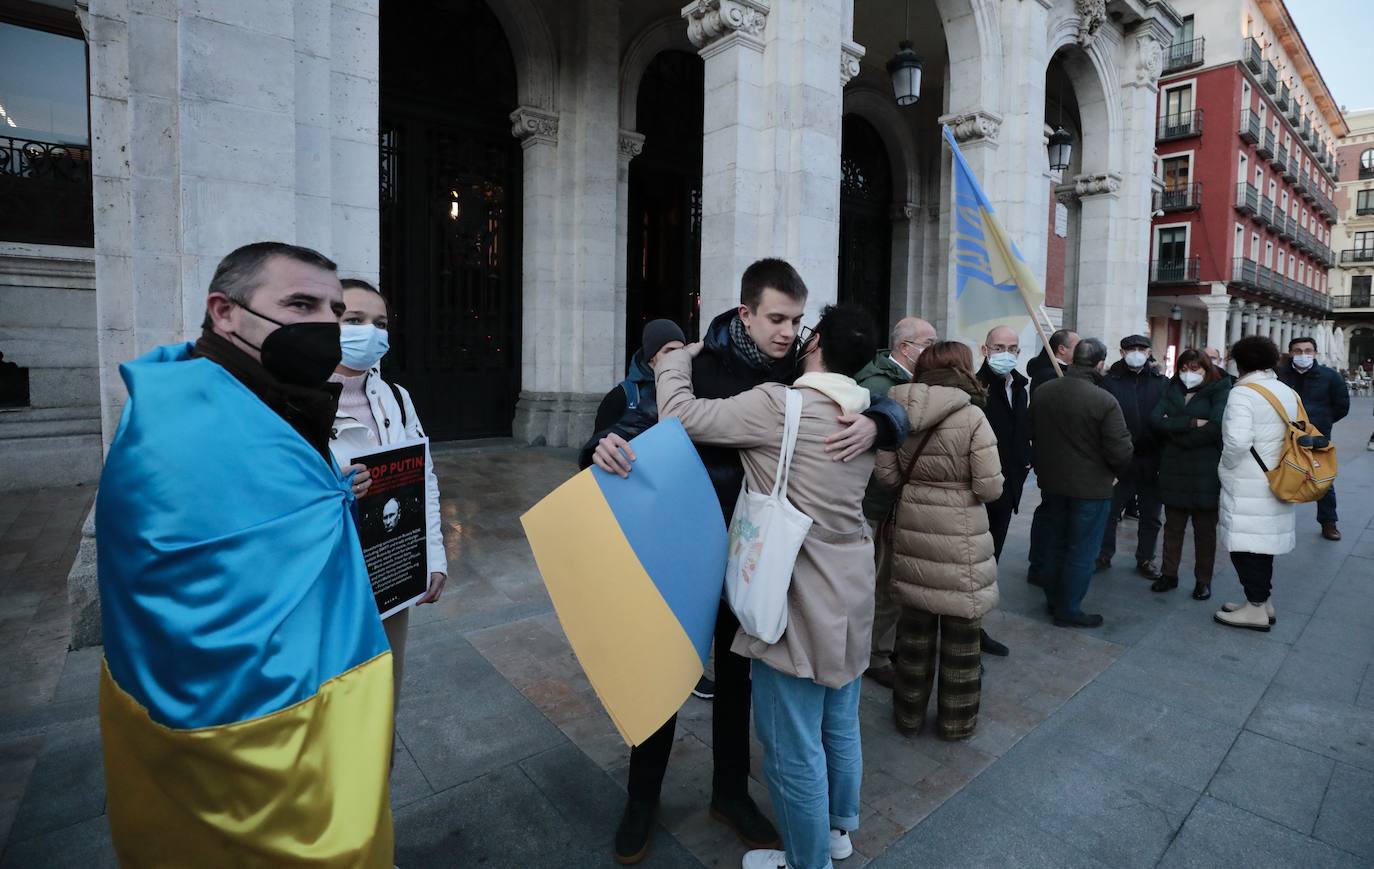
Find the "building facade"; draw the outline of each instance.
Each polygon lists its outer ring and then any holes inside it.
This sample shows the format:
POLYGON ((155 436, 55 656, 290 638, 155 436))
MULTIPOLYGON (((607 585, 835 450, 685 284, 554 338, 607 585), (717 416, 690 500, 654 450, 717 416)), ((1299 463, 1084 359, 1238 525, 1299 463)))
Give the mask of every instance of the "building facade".
MULTIPOLYGON (((578 444, 587 435, 598 398, 619 378, 646 319, 671 315, 693 332, 735 303, 742 268, 764 254, 789 258, 811 286, 808 319, 836 298, 866 304, 883 327, 912 312, 944 326, 952 292, 950 160, 939 131, 947 123, 1036 273, 1050 286, 1053 318, 1108 339, 1144 328, 1157 77, 1179 18, 1165 0, 696 0, 692 3, 536 0, 296 0, 269 4, 213 0, 78 0, 74 3, 5 3, 0 33, 35 58, 49 37, 65 39, 65 75, 78 71, 88 117, 6 131, 0 181, 26 193, 43 219, 22 232, 0 223, 0 326, 9 407, 0 414, 0 454, 8 487, 94 478, 124 402, 119 363, 199 331, 206 287, 218 258, 240 244, 271 237, 315 247, 338 261, 342 273, 379 281, 393 303, 391 374, 409 387, 435 439, 513 436, 521 443, 578 444), (906 35, 924 62, 918 102, 898 108, 886 65, 906 35), (1047 170, 1046 133, 1061 124, 1074 134, 1073 162, 1063 173, 1047 170), (43 204, 39 181, 78 203, 57 212, 43 204), (28 473, 42 463, 67 477, 28 473)), ((23 82, 45 72, 3 51, 22 74, 7 106, 18 124, 71 105, 23 82)))
POLYGON ((1337 253, 1337 267, 1332 275, 1333 312, 1339 338, 1334 366, 1350 372, 1359 367, 1374 371, 1374 302, 1371 298, 1371 283, 1374 279, 1374 108, 1345 113, 1349 132, 1338 144, 1339 185, 1336 200, 1339 217, 1332 246, 1337 253))
POLYGON ((1323 362, 1337 355, 1330 311, 1329 271, 1335 264, 1332 233, 1336 220, 1336 144, 1346 125, 1282 0, 1180 0, 1175 5, 1184 19, 1166 53, 1159 93, 1156 157, 1158 185, 1153 198, 1149 314, 1157 356, 1172 360, 1183 347, 1225 347, 1245 335, 1266 334, 1283 347, 1294 336, 1316 337, 1323 362))

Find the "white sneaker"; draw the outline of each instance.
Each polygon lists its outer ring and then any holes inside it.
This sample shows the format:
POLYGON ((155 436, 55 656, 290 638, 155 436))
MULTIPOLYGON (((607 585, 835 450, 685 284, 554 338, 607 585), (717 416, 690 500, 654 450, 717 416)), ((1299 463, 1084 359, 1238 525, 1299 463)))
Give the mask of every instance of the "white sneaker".
POLYGON ((853 846, 848 832, 836 829, 830 829, 829 851, 832 860, 843 860, 853 855, 853 846))
POLYGON ((786 869, 786 858, 784 850, 760 849, 746 852, 742 860, 742 869, 786 869))
POLYGON ((1244 606, 1229 611, 1224 608, 1214 614, 1214 620, 1224 625, 1264 632, 1269 632, 1271 628, 1266 610, 1263 605, 1252 604, 1247 602, 1244 606))
MULTIPOLYGON (((1244 608, 1248 602, 1243 602, 1237 603, 1229 602, 1222 605, 1222 611, 1228 613, 1235 612, 1244 608)), ((1264 604, 1269 624, 1272 625, 1276 623, 1276 618, 1272 598, 1264 604)))

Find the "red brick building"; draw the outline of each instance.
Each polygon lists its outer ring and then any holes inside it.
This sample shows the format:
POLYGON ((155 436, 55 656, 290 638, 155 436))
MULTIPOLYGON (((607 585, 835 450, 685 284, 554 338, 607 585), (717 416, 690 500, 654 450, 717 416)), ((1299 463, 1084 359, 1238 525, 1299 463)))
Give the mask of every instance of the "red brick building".
POLYGON ((1170 362, 1183 347, 1228 346, 1244 334, 1267 334, 1282 346, 1294 335, 1320 335, 1323 353, 1331 353, 1328 272, 1335 264, 1331 235, 1337 216, 1335 142, 1345 131, 1345 123, 1282 0, 1175 0, 1185 23, 1166 52, 1159 93, 1148 313, 1157 357, 1170 362))

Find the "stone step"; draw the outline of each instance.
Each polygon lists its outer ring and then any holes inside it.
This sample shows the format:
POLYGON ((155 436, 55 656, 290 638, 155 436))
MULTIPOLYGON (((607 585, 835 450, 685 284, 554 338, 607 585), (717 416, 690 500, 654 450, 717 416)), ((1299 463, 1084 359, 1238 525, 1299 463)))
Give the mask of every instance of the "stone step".
POLYGON ((0 440, 13 439, 95 434, 101 434, 101 421, 98 407, 79 407, 75 408, 34 408, 0 411, 0 440))

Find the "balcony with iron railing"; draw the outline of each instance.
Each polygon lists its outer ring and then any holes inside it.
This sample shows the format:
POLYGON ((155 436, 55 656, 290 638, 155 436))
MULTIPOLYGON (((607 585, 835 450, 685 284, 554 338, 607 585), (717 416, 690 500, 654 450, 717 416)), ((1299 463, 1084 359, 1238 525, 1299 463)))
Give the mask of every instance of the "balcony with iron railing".
POLYGON ((1171 44, 1165 51, 1163 73, 1167 74, 1202 64, 1204 60, 1204 37, 1198 37, 1190 41, 1171 44))
POLYGON ((1152 211, 1176 212, 1196 210, 1201 204, 1202 182, 1195 182, 1190 184, 1176 185, 1154 193, 1152 199, 1152 211))
POLYGON ((1342 265, 1366 263, 1374 263, 1374 247, 1368 248, 1357 248, 1345 249, 1340 252, 1340 262, 1342 265))
POLYGON ((1374 178, 1374 165, 1364 166, 1366 165, 1361 165, 1358 170, 1358 180, 1365 180, 1374 178))
POLYGON ((1199 282, 1200 268, 1200 255, 1184 259, 1160 259, 1152 260, 1150 264, 1150 283, 1157 285, 1195 284, 1199 282))
POLYGON ((1243 61, 1253 74, 1259 75, 1264 69, 1263 51, 1255 37, 1246 37, 1243 42, 1243 61))
POLYGON ((1275 208, 1273 200, 1266 195, 1261 195, 1258 211, 1259 219, 1264 223, 1271 226, 1273 225, 1275 214, 1275 208))
POLYGON ((1317 189, 1313 188, 1311 192, 1312 198, 1318 210, 1329 225, 1333 225, 1337 222, 1339 215, 1334 203, 1327 197, 1317 189))
POLYGON ((1296 221, 1281 212, 1276 213, 1275 219, 1273 223, 1275 230, 1281 239, 1290 241, 1294 239, 1294 233, 1297 228, 1296 221))
POLYGON ((1257 189, 1247 182, 1238 182, 1237 188, 1235 208, 1243 213, 1257 217, 1259 208, 1259 194, 1257 189))
POLYGON ((1299 163, 1296 148, 1293 152, 1289 154, 1287 163, 1281 169, 1284 179, 1291 183, 1296 181, 1299 171, 1299 163))
POLYGON ((88 247, 93 245, 93 196, 90 148, 85 147, 0 136, 0 224, 0 240, 25 243, 66 245, 88 247))
POLYGON ((1374 215, 1374 201, 1366 200, 1366 204, 1362 205, 1357 204, 1354 210, 1355 216, 1365 216, 1374 215))
POLYGON ((1256 144, 1257 155, 1266 160, 1274 157, 1276 141, 1273 131, 1269 129, 1265 129, 1256 144))
POLYGON ((1262 87, 1272 95, 1277 93, 1278 86, 1277 69, 1275 65, 1270 61, 1265 61, 1264 68, 1262 75, 1262 87))
POLYGON ((1280 84, 1279 90, 1276 99, 1276 104, 1279 110, 1283 111, 1287 109, 1289 105, 1290 89, 1288 84, 1285 82, 1280 84))
POLYGON ((1367 292, 1332 296, 1331 301, 1333 309, 1339 310, 1356 309, 1365 309, 1374 308, 1374 299, 1368 291, 1367 292))
POLYGON ((1286 167, 1288 160, 1288 153, 1286 148, 1280 144, 1275 150, 1274 154, 1270 159, 1271 166, 1275 169, 1281 171, 1286 167))
POLYGON ((1190 111, 1160 116, 1157 127, 1157 141, 1162 142, 1200 135, 1202 131, 1203 115, 1203 109, 1195 109, 1190 111))
POLYGON ((1241 117, 1240 127, 1238 132, 1241 140, 1251 143, 1257 142, 1261 136, 1262 130, 1257 114, 1249 109, 1243 109, 1241 117))

